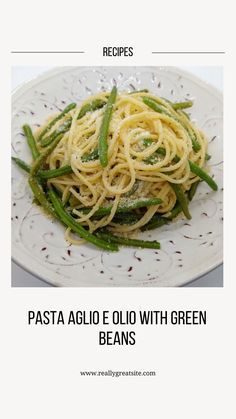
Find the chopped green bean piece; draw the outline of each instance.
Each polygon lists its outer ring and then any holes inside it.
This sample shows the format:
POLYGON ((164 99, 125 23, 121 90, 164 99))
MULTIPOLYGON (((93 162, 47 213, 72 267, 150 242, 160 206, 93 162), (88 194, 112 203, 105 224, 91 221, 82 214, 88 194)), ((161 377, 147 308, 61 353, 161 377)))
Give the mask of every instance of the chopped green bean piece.
POLYGON ((81 162, 87 162, 91 161, 96 160, 99 158, 98 148, 96 148, 90 153, 86 153, 82 156, 81 160, 83 161, 81 162))
POLYGON ((140 181, 136 180, 133 185, 131 189, 123 195, 123 197, 127 197, 126 198, 131 196, 138 190, 139 186, 139 182, 140 181))
POLYGON ((70 129, 72 121, 72 118, 70 117, 61 124, 57 129, 52 132, 49 136, 42 138, 41 143, 42 146, 45 147, 51 144, 56 138, 62 134, 64 135, 69 129, 70 129))
POLYGON ((67 105, 64 110, 55 117, 55 118, 51 120, 45 128, 45 129, 42 130, 39 136, 38 140, 41 141, 45 134, 47 134, 50 130, 56 123, 58 121, 64 117, 67 113, 76 107, 76 103, 72 103, 68 105, 67 105))
POLYGON ((104 113, 99 135, 99 145, 98 145, 100 164, 101 162, 102 167, 106 167, 108 163, 108 136, 109 126, 112 114, 113 108, 113 106, 115 102, 117 94, 117 90, 116 86, 114 86, 108 99, 104 113))
MULTIPOLYGON (((66 165, 57 169, 41 170, 39 170, 36 175, 42 179, 49 179, 59 177, 68 174, 72 173, 73 171, 71 167, 72 166, 66 165)), ((18 158, 12 157, 12 160, 21 168, 25 171, 29 173, 30 173, 31 169, 31 166, 26 163, 22 160, 18 158)))
POLYGON ((56 213, 53 207, 49 201, 48 201, 46 196, 42 188, 39 183, 35 177, 30 176, 29 179, 29 184, 35 198, 37 202, 39 202, 45 211, 54 217, 57 217, 56 213))
POLYGON ((82 107, 80 111, 77 119, 81 119, 86 113, 94 111, 101 108, 105 106, 106 102, 99 99, 96 99, 88 103, 83 106, 82 107))
POLYGON ((67 165, 63 166, 60 166, 62 167, 55 169, 43 170, 39 170, 37 174, 40 178, 45 179, 49 179, 58 177, 73 173, 71 166, 67 165))
POLYGON ((182 210, 187 219, 191 219, 191 216, 189 212, 188 205, 188 201, 180 185, 172 183, 170 183, 170 185, 174 191, 177 199, 179 203, 182 208, 182 210))
POLYGON ((23 128, 24 133, 27 139, 28 145, 31 151, 33 159, 36 159, 39 155, 39 153, 34 136, 31 129, 29 125, 24 125, 23 128))
POLYGON ((115 243, 127 246, 134 247, 147 248, 156 249, 160 249, 160 243, 156 241, 148 241, 135 239, 131 239, 124 237, 114 235, 109 231, 105 229, 101 229, 95 233, 97 237, 98 237, 105 240, 110 243, 115 243))
POLYGON ((189 160, 189 164, 191 172, 195 174, 207 183, 212 189, 212 190, 216 191, 218 190, 218 186, 216 183, 213 179, 213 178, 209 176, 206 172, 197 165, 189 160))
POLYGON ((193 183, 191 187, 188 192, 188 197, 189 201, 193 201, 192 200, 196 193, 197 188, 200 182, 201 181, 196 181, 198 182, 193 183))
POLYGON ((180 102, 172 103, 172 105, 173 109, 178 110, 180 110, 192 107, 193 106, 193 102, 191 101, 183 101, 185 102, 180 102))
POLYGON ((12 157, 12 159, 20 168, 29 173, 30 173, 31 167, 21 159, 20 158, 12 157))
POLYGON ((150 91, 147 89, 143 89, 139 90, 135 90, 128 93, 130 95, 138 93, 147 93, 150 91))

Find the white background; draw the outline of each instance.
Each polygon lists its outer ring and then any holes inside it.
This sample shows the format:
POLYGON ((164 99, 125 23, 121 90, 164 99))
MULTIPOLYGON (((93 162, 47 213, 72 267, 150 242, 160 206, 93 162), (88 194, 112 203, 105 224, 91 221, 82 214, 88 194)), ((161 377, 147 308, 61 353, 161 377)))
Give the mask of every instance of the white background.
POLYGON ((235 155, 235 54, 233 29, 235 25, 235 14, 231 6, 234 2, 197 1, 160 2, 147 0, 143 3, 122 1, 118 3, 101 0, 97 3, 72 1, 61 3, 51 0, 36 2, 22 0, 4 4, 7 13, 1 26, 2 33, 0 38, 4 43, 1 50, 1 140, 1 242, 2 246, 1 273, 1 371, 2 391, 1 416, 5 419, 95 419, 141 418, 156 419, 211 419, 234 418, 236 414, 234 401, 235 361, 235 243, 235 185, 234 181, 235 155), (10 67, 18 64, 48 66, 65 65, 174 65, 178 66, 205 65, 223 65, 225 77, 224 90, 225 106, 224 129, 225 147, 225 288, 133 289, 74 289, 40 288, 11 288, 10 279, 10 113, 10 67), (28 309, 92 309, 129 310, 133 309, 174 310, 207 310, 208 316, 207 326, 164 326, 136 327, 137 343, 131 347, 100 347, 97 342, 97 327, 27 326, 27 313, 28 309), (80 377, 80 370, 105 369, 121 370, 133 369, 157 370, 157 376, 137 378, 80 377), (130 58, 103 59, 101 55, 101 45, 135 46, 135 56, 130 58), (85 55, 11 55, 10 50, 86 50, 85 55), (151 50, 180 51, 225 50, 225 55, 199 54, 151 55, 151 50))
MULTIPOLYGON (((183 69, 191 72, 222 91, 223 89, 223 69, 219 66, 194 66, 190 67, 184 67, 183 69)), ((51 69, 51 67, 33 66, 17 66, 12 68, 12 90, 13 90, 41 73, 51 69)), ((32 275, 24 270, 13 262, 12 263, 12 286, 26 287, 25 286, 44 287, 51 286, 32 275)), ((220 266, 209 273, 192 282, 187 285, 189 287, 200 287, 219 286, 223 286, 223 267, 220 266)))

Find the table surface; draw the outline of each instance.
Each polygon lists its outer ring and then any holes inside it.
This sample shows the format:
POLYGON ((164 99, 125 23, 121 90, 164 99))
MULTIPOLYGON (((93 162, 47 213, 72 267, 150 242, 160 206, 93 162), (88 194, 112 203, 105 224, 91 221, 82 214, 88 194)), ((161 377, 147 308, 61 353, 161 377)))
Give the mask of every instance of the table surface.
MULTIPOLYGON (((209 67, 197 66, 191 67, 181 67, 213 85, 222 91, 223 89, 223 74, 222 67, 209 66, 209 67)), ((50 285, 27 272, 12 261, 12 287, 52 287, 50 285)), ((52 68, 50 67, 40 66, 42 67, 34 66, 18 66, 16 67, 12 67, 12 90, 13 90, 23 83, 35 77, 39 74, 52 68)), ((188 284, 186 287, 223 287, 223 265, 221 265, 207 274, 188 284)))

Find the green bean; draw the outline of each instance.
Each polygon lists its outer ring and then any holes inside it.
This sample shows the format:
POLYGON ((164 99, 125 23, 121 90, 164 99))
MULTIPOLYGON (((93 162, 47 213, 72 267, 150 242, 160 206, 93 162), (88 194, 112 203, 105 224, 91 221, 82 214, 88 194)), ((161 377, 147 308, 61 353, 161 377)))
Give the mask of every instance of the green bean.
POLYGON ((49 189, 49 196, 55 211, 58 217, 62 222, 64 224, 80 236, 80 237, 102 249, 113 251, 118 251, 118 246, 114 243, 110 243, 103 240, 90 233, 86 230, 72 217, 66 212, 61 201, 53 189, 49 189))
POLYGON ((144 161, 144 163, 153 165, 154 164, 158 162, 159 160, 159 156, 161 156, 156 152, 154 153, 150 156, 146 158, 142 161, 144 161))
POLYGON ((90 153, 86 153, 82 156, 81 160, 83 161, 81 162, 86 162, 96 160, 99 158, 98 148, 97 147, 90 153))
POLYGON ((171 107, 172 106, 174 110, 180 110, 192 107, 193 106, 193 102, 191 101, 183 101, 185 102, 181 102, 171 103, 171 107))
MULTIPOLYGON (((12 157, 12 159, 18 166, 19 167, 28 173, 30 173, 31 167, 31 166, 26 163, 22 160, 18 158, 12 157)), ((39 182, 42 186, 44 184, 45 180, 44 180, 38 176, 37 175, 38 184, 39 182)), ((39 174, 40 176, 40 173, 39 174)))
MULTIPOLYGON (((137 198, 139 199, 132 200, 128 199, 119 204, 117 208, 116 213, 123 213, 128 212, 132 210, 144 207, 147 207, 155 205, 159 205, 163 201, 161 199, 157 198, 137 198)), ((102 207, 97 210, 94 214, 94 216, 104 216, 110 214, 112 209, 112 205, 109 205, 111 206, 102 207)), ((90 212, 92 208, 85 207, 80 209, 80 211, 86 214, 90 212)))
POLYGON ((31 189, 36 200, 36 202, 39 202, 44 209, 48 213, 54 217, 58 217, 57 216, 53 207, 47 199, 47 198, 37 179, 34 177, 30 176, 28 181, 31 189))
POLYGON ((136 192, 139 187, 139 182, 140 181, 136 180, 133 185, 131 189, 123 195, 123 197, 127 197, 126 198, 131 196, 136 192))
POLYGON ((141 227, 141 231, 151 230, 162 226, 168 223, 168 219, 161 216, 157 214, 155 214, 148 223, 141 227))
POLYGON ((177 217, 182 211, 182 207, 177 203, 170 213, 169 216, 165 216, 158 214, 154 214, 150 221, 145 225, 141 227, 141 231, 151 230, 162 226, 166 224, 170 221, 177 217))
POLYGON ((196 136, 193 130, 189 127, 181 120, 174 115, 173 115, 165 108, 161 105, 159 104, 153 99, 147 97, 143 97, 142 99, 145 104, 155 111, 164 114, 173 119, 182 125, 183 127, 187 132, 191 140, 193 149, 196 153, 198 151, 202 148, 201 147, 196 138, 196 136))
POLYGON ((188 200, 185 195, 180 185, 172 183, 169 183, 172 188, 174 191, 176 196, 179 203, 182 208, 182 210, 187 219, 191 219, 191 216, 189 212, 188 205, 188 200))
MULTIPOLYGON (((166 153, 166 152, 165 148, 161 147, 159 147, 153 154, 145 159, 144 160, 145 163, 150 164, 155 164, 157 162, 160 155, 164 157, 165 157, 166 153)), ((173 162, 178 163, 180 159, 178 156, 176 156, 173 158, 173 162)))
MULTIPOLYGON (((155 153, 162 155, 163 156, 165 156, 166 155, 166 151, 164 147, 160 147, 152 154, 153 155, 148 157, 151 157, 155 155, 155 153)), ((148 138, 143 140, 143 143, 145 147, 151 146, 155 141, 154 141, 151 139, 148 138)), ((146 160, 149 158, 145 159, 146 160)))
POLYGON ((144 96, 142 99, 145 104, 155 111, 161 113, 165 114, 170 117, 173 117, 167 110, 164 106, 158 103, 152 98, 146 97, 144 96))
POLYGON ((98 237, 105 240, 110 243, 115 243, 127 246, 144 248, 159 249, 160 249, 160 243, 156 241, 148 241, 135 239, 131 239, 124 237, 114 235, 109 231, 105 229, 101 229, 95 233, 97 237, 98 237))
POLYGON ((106 102, 99 99, 96 99, 91 102, 86 104, 83 106, 82 107, 80 111, 77 119, 80 119, 88 112, 94 111, 103 107, 106 103, 106 102))
MULTIPOLYGON (((164 97, 161 98, 165 100, 165 101, 171 105, 174 110, 182 110, 193 106, 193 102, 191 101, 175 102, 173 102, 169 100, 164 97)), ((185 113, 184 111, 183 113, 185 113)))
POLYGON ((67 205, 69 202, 71 196, 71 192, 68 190, 66 194, 65 198, 63 202, 63 207, 67 206, 67 205))
POLYGON ((134 212, 128 212, 126 213, 120 213, 116 214, 112 220, 113 223, 124 225, 130 225, 134 224, 140 220, 143 216, 145 214, 138 214, 134 212))
POLYGON ((63 134, 57 136, 50 145, 46 148, 44 152, 41 153, 37 159, 33 162, 30 173, 32 175, 30 176, 34 176, 38 172, 39 168, 43 165, 47 158, 52 152, 55 148, 63 136, 63 134))
POLYGON ((212 189, 212 190, 216 191, 218 190, 218 186, 216 183, 213 179, 213 178, 209 176, 206 172, 197 165, 189 160, 189 164, 191 172, 195 174, 207 183, 212 189))
POLYGON ((138 93, 147 93, 150 91, 147 89, 143 89, 139 90, 135 90, 128 93, 130 95, 138 93))
POLYGON ((41 143, 42 146, 45 147, 49 145, 59 136, 67 132, 71 126, 72 120, 72 118, 70 117, 61 124, 57 129, 52 132, 49 136, 42 138, 41 143))
POLYGON ((152 155, 148 157, 143 160, 146 164, 150 164, 152 165, 158 162, 159 161, 159 157, 161 156, 165 156, 166 153, 164 148, 161 147, 157 149, 152 155))
MULTIPOLYGON (((159 147, 153 154, 145 159, 144 160, 145 163, 152 164, 156 163, 156 162, 158 159, 159 155, 165 156, 166 155, 166 151, 163 147, 159 147)), ((146 147, 148 147, 152 145, 155 141, 151 139, 147 138, 143 140, 143 145, 146 147)))
POLYGON ((63 111, 57 115, 54 119, 50 121, 46 127, 41 132, 38 138, 39 141, 41 141, 45 134, 49 132, 52 127, 56 124, 56 122, 63 118, 67 113, 76 107, 76 103, 72 103, 68 105, 67 105, 63 111))
POLYGON ((192 200, 196 193, 197 188, 200 182, 201 181, 196 181, 198 182, 193 183, 191 187, 188 192, 188 197, 189 201, 193 201, 192 200))
POLYGON ((38 151, 35 139, 31 129, 29 125, 24 125, 23 128, 24 133, 27 139, 28 145, 31 151, 33 159, 36 159, 39 155, 39 151, 38 151))
MULTIPOLYGON (((143 160, 145 163, 153 165, 154 164, 158 162, 160 156, 164 156, 166 155, 166 151, 163 147, 159 147, 153 154, 143 160)), ((145 146, 149 146, 154 143, 154 141, 150 139, 146 139, 144 140, 143 141, 145 146)))
POLYGON ((98 145, 99 152, 99 156, 100 162, 102 167, 106 167, 108 163, 108 142, 107 138, 108 136, 109 126, 112 114, 113 106, 115 102, 117 93, 117 89, 116 86, 114 86, 108 99, 104 113, 99 135, 99 147, 98 145))
MULTIPOLYGON (((187 132, 191 140, 193 149, 196 153, 197 152, 201 149, 201 146, 198 141, 195 133, 191 126, 186 125, 185 121, 181 119, 179 119, 179 122, 187 132)), ((181 113, 187 121, 187 123, 189 119, 190 119, 188 115, 183 111, 179 111, 176 113, 179 113, 181 117, 181 113)))
POLYGON ((39 170, 37 174, 40 178, 45 179, 49 179, 59 177, 64 175, 73 173, 71 166, 67 165, 63 166, 60 166, 62 167, 55 169, 43 170, 39 170))
MULTIPOLYGON (((68 174, 72 173, 73 171, 71 167, 72 166, 66 165, 65 166, 61 166, 61 167, 57 169, 43 170, 39 170, 37 174, 37 176, 38 176, 43 179, 49 179, 59 177, 68 174)), ((30 166, 22 160, 18 158, 12 157, 12 160, 21 168, 25 171, 29 173, 30 173, 31 167, 32 166, 30 166)))
POLYGON ((140 208, 153 206, 154 205, 158 205, 162 203, 162 200, 159 198, 138 198, 133 200, 129 199, 125 200, 118 205, 116 213, 125 212, 140 208))
POLYGON ((153 140, 149 138, 145 138, 144 140, 143 138, 143 145, 146 147, 144 148, 148 147, 154 143, 154 140, 153 140))
POLYGON ((182 211, 182 207, 177 201, 177 203, 171 211, 169 216, 165 217, 166 218, 170 221, 177 217, 182 211))
POLYGON ((193 130, 192 128, 188 127, 184 124, 182 122, 182 125, 188 133, 192 143, 192 147, 195 152, 197 152, 201 149, 201 145, 199 144, 197 140, 196 135, 193 130))
POLYGON ((31 168, 27 163, 20 159, 15 157, 12 157, 12 159, 20 168, 29 173, 30 173, 31 168))
MULTIPOLYGON (((177 203, 168 216, 166 216, 157 213, 153 215, 154 216, 150 219, 148 223, 141 227, 141 231, 150 230, 155 228, 160 227, 165 224, 177 217, 182 211, 182 207, 177 203)), ((129 224, 131 225, 139 221, 144 215, 143 213, 139 214, 132 212, 128 213, 123 213, 115 215, 115 216, 112 221, 118 224, 129 224)))

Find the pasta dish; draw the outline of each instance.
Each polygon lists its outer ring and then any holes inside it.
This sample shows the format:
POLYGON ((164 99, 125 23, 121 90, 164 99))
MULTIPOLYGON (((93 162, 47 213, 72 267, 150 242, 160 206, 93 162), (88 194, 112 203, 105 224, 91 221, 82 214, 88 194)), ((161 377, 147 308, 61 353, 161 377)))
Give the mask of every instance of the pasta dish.
POLYGON ((118 244, 152 248, 160 248, 160 242, 143 240, 137 235, 142 231, 154 229, 171 222, 181 214, 191 220, 190 205, 200 181, 205 181, 213 191, 217 191, 217 185, 205 168, 210 157, 207 151, 207 137, 191 120, 186 110, 194 104, 190 101, 173 103, 164 98, 158 97, 145 90, 118 93, 115 85, 111 92, 103 92, 88 98, 79 107, 74 103, 69 104, 62 112, 52 116, 34 133, 28 125, 24 125, 23 129, 32 154, 32 163, 29 165, 17 157, 12 158, 16 164, 28 173, 30 186, 34 196, 34 202, 38 205, 49 215, 58 219, 66 228, 65 239, 71 243, 80 243, 82 239, 106 250, 118 250, 118 244))

